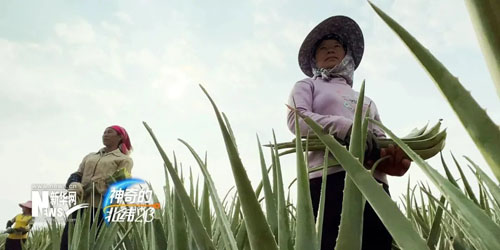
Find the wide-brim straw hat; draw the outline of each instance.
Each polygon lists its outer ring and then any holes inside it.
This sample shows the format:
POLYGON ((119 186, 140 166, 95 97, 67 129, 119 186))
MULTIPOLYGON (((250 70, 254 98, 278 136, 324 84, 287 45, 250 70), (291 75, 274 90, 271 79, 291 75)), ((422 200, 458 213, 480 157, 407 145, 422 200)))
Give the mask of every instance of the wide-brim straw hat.
POLYGON ((299 60, 299 65, 304 74, 310 77, 313 76, 311 60, 315 55, 315 46, 321 39, 330 34, 334 34, 340 38, 344 44, 351 52, 355 64, 355 68, 357 68, 362 58, 364 50, 364 38, 361 29, 355 21, 348 17, 339 15, 330 17, 323 21, 310 31, 304 40, 300 48, 298 60, 299 60))
POLYGON ((32 201, 31 200, 24 203, 20 203, 19 205, 20 207, 24 207, 27 208, 32 209, 32 201))

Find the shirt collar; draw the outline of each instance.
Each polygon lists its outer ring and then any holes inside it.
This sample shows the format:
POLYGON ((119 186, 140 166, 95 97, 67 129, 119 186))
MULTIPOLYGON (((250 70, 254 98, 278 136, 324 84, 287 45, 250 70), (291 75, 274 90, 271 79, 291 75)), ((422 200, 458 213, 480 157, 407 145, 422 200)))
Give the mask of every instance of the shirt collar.
POLYGON ((322 81, 330 83, 334 83, 339 84, 346 85, 350 87, 352 87, 352 86, 348 84, 347 80, 342 77, 334 77, 330 79, 323 79, 320 77, 314 77, 311 79, 315 80, 322 81))
POLYGON ((112 154, 116 156, 119 156, 123 154, 118 147, 117 149, 116 149, 110 152, 105 153, 105 149, 104 147, 102 148, 97 152, 96 153, 96 154, 100 154, 101 156, 103 155, 112 154))

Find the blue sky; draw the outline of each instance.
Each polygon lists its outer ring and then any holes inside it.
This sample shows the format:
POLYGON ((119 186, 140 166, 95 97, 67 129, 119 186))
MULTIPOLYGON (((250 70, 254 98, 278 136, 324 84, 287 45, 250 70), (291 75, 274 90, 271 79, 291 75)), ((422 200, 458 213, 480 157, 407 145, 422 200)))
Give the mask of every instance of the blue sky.
MULTIPOLYGON (((364 1, 318 1, 314 3, 302 1, 185 1, 13 1, 0 0, 0 7, 0 129, 0 156, 4 166, 0 184, 1 196, 0 220, 7 220, 21 210, 15 204, 30 199, 30 183, 64 183, 71 172, 75 171, 84 155, 101 147, 101 134, 108 125, 119 124, 128 129, 135 150, 133 175, 151 182, 156 190, 161 190, 164 180, 161 160, 141 121, 148 122, 167 151, 174 151, 187 172, 189 165, 198 174, 196 162, 176 138, 186 140, 201 154, 208 150, 209 168, 222 196, 233 184, 229 163, 217 123, 208 101, 198 86, 203 84, 229 119, 235 133, 241 156, 254 186, 260 178, 256 133, 263 143, 272 140, 272 128, 280 141, 290 140, 292 135, 286 126, 286 103, 293 84, 304 77, 297 65, 297 52, 303 39, 316 24, 332 15, 347 15, 356 20, 364 32, 366 50, 363 59, 354 76, 354 89, 358 90, 362 80, 366 78, 366 94, 376 102, 383 122, 399 135, 442 118, 449 133, 445 155, 451 150, 458 156, 467 155, 486 168, 485 163, 440 92, 410 52, 364 1)), ((500 120, 499 103, 463 2, 410 0, 406 1, 373 1, 403 25, 455 74, 496 122, 500 120)), ((397 201, 410 175, 413 183, 426 178, 414 164, 405 177, 389 179, 393 199, 397 201)), ((286 184, 295 176, 294 156, 283 159, 286 184)), ((431 163, 441 171, 441 165, 437 159, 430 159, 431 163)))

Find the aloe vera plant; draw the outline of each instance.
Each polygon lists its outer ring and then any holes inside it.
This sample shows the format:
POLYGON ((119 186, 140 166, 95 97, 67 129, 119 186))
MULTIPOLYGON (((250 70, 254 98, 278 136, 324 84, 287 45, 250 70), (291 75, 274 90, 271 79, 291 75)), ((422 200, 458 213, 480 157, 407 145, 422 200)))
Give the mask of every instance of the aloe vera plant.
MULTIPOLYGON (((97 229, 96 223, 90 225, 90 211, 79 214, 76 223, 70 227, 70 246, 74 249, 169 249, 267 249, 317 249, 321 241, 320 233, 321 219, 319 212, 316 228, 309 207, 304 151, 319 150, 333 153, 336 159, 334 164, 342 164, 354 185, 345 185, 359 189, 361 196, 370 202, 395 240, 393 249, 500 249, 499 236, 500 214, 499 159, 497 154, 500 150, 499 129, 452 75, 427 51, 397 23, 380 10, 373 6, 377 13, 407 44, 431 75, 467 129, 497 178, 490 178, 481 167, 469 158, 452 157, 454 164, 448 164, 441 155, 445 175, 441 176, 436 170, 423 160, 442 150, 446 137, 446 130, 439 130, 440 122, 434 126, 415 129, 400 139, 380 123, 390 138, 378 140, 380 146, 396 143, 414 160, 416 166, 421 168, 441 193, 435 195, 427 184, 421 183, 413 187, 408 183, 406 194, 402 199, 403 213, 374 180, 370 172, 363 167, 355 151, 364 152, 363 143, 367 120, 361 121, 362 127, 353 131, 360 134, 359 138, 351 142, 352 150, 348 151, 332 137, 326 134, 310 120, 304 118, 318 135, 304 140, 298 136, 295 141, 280 144, 273 140, 270 166, 266 164, 263 154, 259 152, 261 163, 262 181, 255 191, 249 183, 238 155, 235 137, 231 130, 227 117, 220 113, 211 99, 226 145, 233 173, 237 183, 234 195, 227 194, 221 201, 214 184, 218 180, 211 180, 207 166, 207 157, 203 160, 186 141, 182 142, 192 153, 203 172, 203 180, 199 186, 190 173, 188 178, 184 179, 182 169, 174 155, 173 162, 165 163, 165 202, 151 223, 119 223, 97 229), (281 175, 280 156, 287 152, 296 152, 297 147, 297 165, 299 198, 296 203, 292 203, 281 175), (450 170, 453 166, 458 170, 459 176, 453 176, 450 170), (355 146, 356 141, 361 145, 355 146)), ((498 28, 497 1, 482 1, 466 0, 472 14, 491 73, 498 89, 499 70, 498 65, 498 28)), ((58 249, 62 227, 54 222, 43 228, 33 230, 25 245, 26 249, 58 249)), ((344 223, 339 243, 359 248, 358 235, 349 235, 344 223)), ((0 248, 4 247, 4 235, 0 235, 0 248)), ((326 171, 325 166, 307 171, 326 171)), ((161 155, 166 156, 155 139, 161 155)), ((360 195, 350 195, 359 201, 360 195)), ((346 197, 345 206, 350 207, 346 197)), ((327 160, 324 165, 333 165, 327 160)))
MULTIPOLYGON (((365 202, 364 198, 350 176, 345 177, 344 194, 342 204, 341 220, 339 228, 338 240, 335 249, 361 249, 362 244, 363 222, 363 214, 365 202)), ((359 158, 361 164, 363 161, 363 156, 364 152, 363 147, 366 138, 362 136, 362 122, 365 82, 363 81, 357 102, 352 129, 352 134, 350 140, 351 147, 349 149, 353 156, 359 158)))
POLYGON ((430 166, 414 152, 402 141, 383 125, 379 122, 371 120, 376 124, 382 128, 385 132, 391 136, 394 140, 405 152, 424 172, 448 200, 456 207, 456 211, 464 218, 467 218, 470 224, 469 230, 465 231, 472 237, 482 237, 484 240, 478 242, 476 246, 481 249, 495 249, 500 248, 500 243, 495 235, 500 235, 500 227, 496 224, 470 200, 466 197, 453 185, 430 166))
MULTIPOLYGON (((466 129, 498 180, 500 180, 500 146, 500 127, 492 121, 486 112, 456 78, 422 45, 416 39, 394 20, 373 4, 369 3, 375 11, 382 19, 403 41, 413 53, 430 75, 466 129)), ((480 35, 481 39, 486 39, 493 49, 498 52, 498 36, 500 29, 500 25, 489 25, 487 31, 494 35, 486 35, 483 31, 484 37, 480 35)), ((498 23, 498 16, 495 9, 482 9, 481 18, 485 17, 485 22, 498 23)), ((498 76, 500 69, 498 66, 498 53, 495 54, 496 59, 488 61, 494 76, 498 76)), ((477 2, 477 6, 483 5, 476 1, 472 0, 468 2, 477 2)), ((493 6, 498 6, 498 4, 493 4, 493 6)))
MULTIPOLYGON (((335 146, 336 140, 332 137, 321 133, 319 138, 325 140, 336 156, 341 159, 356 186, 372 205, 389 229, 395 240, 394 249, 458 249, 495 247, 491 236, 495 231, 485 234, 480 238, 476 237, 478 228, 470 228, 469 223, 474 222, 475 213, 462 216, 464 208, 460 208, 446 195, 442 197, 435 197, 426 185, 419 185, 417 189, 413 189, 408 185, 407 196, 404 203, 408 215, 403 215, 394 203, 374 180, 370 173, 361 166, 359 160, 354 157, 340 145, 335 146), (424 201, 417 203, 415 193, 419 193, 424 201)), ((98 231, 89 227, 88 219, 78 219, 73 229, 71 245, 76 249, 87 249, 90 245, 97 249, 178 249, 179 243, 175 243, 179 233, 183 234, 182 249, 199 249, 194 241, 202 235, 207 235, 216 249, 224 249, 230 246, 223 235, 223 227, 217 214, 210 210, 209 200, 196 195, 199 185, 195 186, 191 174, 188 183, 184 182, 175 158, 170 172, 166 167, 167 174, 178 181, 181 185, 170 186, 169 178, 165 179, 165 197, 173 203, 167 204, 157 214, 157 218, 151 223, 143 224, 133 223, 115 224, 115 228, 105 227, 98 231), (189 212, 191 206, 185 207, 178 203, 180 196, 191 201, 184 204, 192 204, 195 209, 193 214, 189 212), (190 221, 194 219, 199 220, 195 229, 191 221, 182 227, 174 225, 180 221, 190 221), (183 186, 189 187, 189 191, 181 191, 183 186), (207 230, 207 224, 211 225, 212 230, 207 230), (92 236, 97 234, 96 241, 92 236), (169 216, 175 214, 174 219, 169 216)), ((275 186, 270 180, 267 185, 270 198, 265 198, 276 204, 279 199, 286 213, 277 213, 278 221, 289 221, 289 225, 279 223, 278 235, 282 235, 282 238, 274 239, 276 246, 286 249, 311 249, 303 242, 321 242, 315 233, 305 238, 303 234, 302 242, 297 242, 297 233, 301 224, 298 220, 303 209, 298 209, 288 200, 284 200, 284 190, 279 191, 279 180, 275 186), (277 195, 281 196, 278 200, 277 195)), ((494 222, 500 223, 499 189, 496 183, 481 172, 479 167, 470 160, 479 182, 484 188, 478 200, 482 200, 480 207, 472 201, 468 192, 459 190, 454 195, 470 200, 468 207, 476 206, 494 222)), ((242 217, 234 195, 232 199, 227 195, 220 203, 224 206, 221 210, 223 218, 227 218, 230 228, 228 237, 234 237, 238 249, 252 249, 249 240, 250 232, 246 230, 246 222, 253 219, 253 215, 242 217)), ((27 244, 28 249, 58 249, 61 227, 53 226, 46 230, 34 231, 27 244)), ((275 156, 269 169, 280 169, 275 149, 271 155, 275 156)), ((266 168, 262 175, 279 176, 279 171, 270 171, 266 168)), ((264 185, 262 182, 253 193, 259 198, 264 185)), ((206 185, 200 187, 206 190, 214 197, 217 193, 215 189, 205 189, 206 185)), ((207 161, 197 157, 202 166, 206 166, 207 161)), ((459 183, 452 184, 451 180, 448 186, 458 187, 459 183)), ((265 219, 264 225, 269 227, 269 220, 265 219)), ((89 219, 89 213, 81 215, 89 219)), ((448 179, 455 180, 451 173, 448 179)), ((395 143, 403 143, 396 139, 395 143)), ((464 185, 471 182, 463 181, 464 185)), ((441 177, 440 182, 446 181, 441 177)), ((486 227, 487 223, 481 226, 486 227)))
POLYGON ((500 64, 500 17, 498 14, 498 9, 500 9, 500 2, 493 0, 466 0, 465 3, 469 10, 469 14, 473 24, 484 55, 491 75, 496 87, 498 96, 500 97, 500 71, 498 67, 500 64))

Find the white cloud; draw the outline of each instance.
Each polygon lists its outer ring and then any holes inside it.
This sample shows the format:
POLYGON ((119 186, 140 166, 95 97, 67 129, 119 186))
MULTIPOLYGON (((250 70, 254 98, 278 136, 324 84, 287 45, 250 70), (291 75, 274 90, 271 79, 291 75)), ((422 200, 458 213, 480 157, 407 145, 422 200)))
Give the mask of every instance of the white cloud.
POLYGON ((129 25, 134 23, 131 17, 126 12, 118 11, 120 12, 115 12, 114 15, 117 19, 124 23, 129 25))
POLYGON ((113 37, 120 38, 122 34, 120 26, 106 21, 102 21, 101 24, 101 28, 107 33, 112 34, 113 37))
POLYGON ((458 49, 476 47, 475 34, 469 18, 467 14, 456 14, 459 13, 467 13, 465 7, 464 2, 457 2, 452 0, 446 1, 432 1, 430 2, 414 0, 407 1, 394 1, 388 14, 394 18, 419 40, 428 47, 432 52, 447 51, 455 51, 458 49))
POLYGON ((95 33, 93 27, 86 21, 82 19, 78 19, 74 22, 69 24, 67 23, 59 23, 55 25, 54 29, 57 35, 65 41, 71 44, 86 44, 95 42, 95 33))

